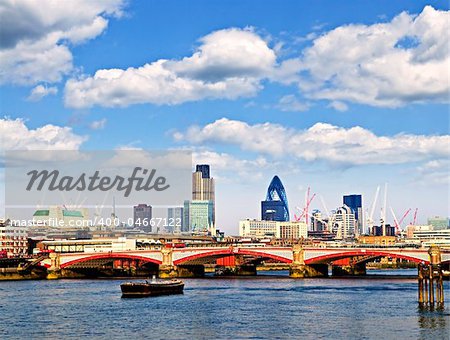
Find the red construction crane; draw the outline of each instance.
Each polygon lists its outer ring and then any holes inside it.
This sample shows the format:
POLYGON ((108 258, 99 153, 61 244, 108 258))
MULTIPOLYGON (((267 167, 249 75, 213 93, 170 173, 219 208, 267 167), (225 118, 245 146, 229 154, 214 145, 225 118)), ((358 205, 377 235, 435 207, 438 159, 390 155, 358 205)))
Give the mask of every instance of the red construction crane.
POLYGON ((404 220, 409 213, 412 209, 410 207, 404 214, 400 220, 399 219, 398 227, 401 227, 401 225, 404 220))
POLYGON ((401 225, 404 220, 411 210, 411 208, 408 209, 403 215, 400 220, 397 220, 397 219, 391 206, 391 211, 394 218, 396 233, 396 234, 400 234, 401 230, 401 225))
POLYGON ((297 209, 302 211, 301 212, 300 216, 298 216, 294 214, 294 218, 296 222, 299 222, 304 216, 306 221, 306 222, 309 226, 308 217, 309 219, 309 208, 312 201, 315 197, 316 196, 315 192, 311 197, 309 197, 310 193, 310 187, 308 187, 305 198, 305 205, 303 209, 301 210, 301 209, 297 207, 297 209))
POLYGON ((414 213, 414 217, 413 220, 412 225, 416 225, 417 220, 417 216, 418 208, 416 208, 414 213))

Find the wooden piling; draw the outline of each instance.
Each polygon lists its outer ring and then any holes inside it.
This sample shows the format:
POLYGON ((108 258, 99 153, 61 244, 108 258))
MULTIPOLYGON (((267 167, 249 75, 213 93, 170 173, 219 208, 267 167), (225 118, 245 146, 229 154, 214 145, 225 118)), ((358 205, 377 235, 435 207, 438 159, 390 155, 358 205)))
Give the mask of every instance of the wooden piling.
POLYGON ((441 258, 440 249, 435 246, 431 246, 429 250, 430 259, 430 263, 420 263, 418 266, 418 297, 419 307, 425 309, 433 310, 436 308, 441 310, 444 306, 443 274, 440 263, 441 263, 441 258))

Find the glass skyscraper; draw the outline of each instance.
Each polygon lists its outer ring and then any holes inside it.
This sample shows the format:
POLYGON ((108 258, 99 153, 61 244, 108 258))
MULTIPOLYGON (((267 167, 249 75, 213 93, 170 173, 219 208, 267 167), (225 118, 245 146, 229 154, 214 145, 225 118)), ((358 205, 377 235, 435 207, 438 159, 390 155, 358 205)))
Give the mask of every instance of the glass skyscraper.
POLYGON ((344 204, 351 208, 353 213, 355 214, 355 218, 359 221, 362 216, 362 195, 354 194, 350 195, 344 195, 343 198, 343 204, 344 204))
POLYGON ((192 200, 184 202, 184 218, 183 229, 187 229, 192 232, 204 234, 208 233, 215 236, 215 186, 214 179, 210 175, 210 166, 206 164, 196 165, 196 170, 192 175, 192 200))
POLYGON ((266 200, 261 202, 261 220, 282 221, 289 221, 289 214, 288 203, 286 193, 283 185, 280 180, 278 176, 274 176, 269 186, 267 191, 266 200))
POLYGON ((357 223, 359 232, 362 233, 363 231, 363 220, 362 199, 362 195, 357 194, 354 194, 350 195, 344 195, 343 198, 343 204, 349 207, 354 215, 357 223))

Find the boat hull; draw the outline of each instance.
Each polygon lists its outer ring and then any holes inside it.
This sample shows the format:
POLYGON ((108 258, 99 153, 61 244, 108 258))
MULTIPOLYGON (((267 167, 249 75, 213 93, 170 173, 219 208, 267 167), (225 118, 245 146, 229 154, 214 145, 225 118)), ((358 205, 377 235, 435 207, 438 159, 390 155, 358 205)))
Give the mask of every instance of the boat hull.
POLYGON ((175 282, 148 283, 125 283, 121 285, 122 297, 125 298, 136 298, 154 296, 176 294, 182 294, 184 287, 184 283, 180 281, 175 282))

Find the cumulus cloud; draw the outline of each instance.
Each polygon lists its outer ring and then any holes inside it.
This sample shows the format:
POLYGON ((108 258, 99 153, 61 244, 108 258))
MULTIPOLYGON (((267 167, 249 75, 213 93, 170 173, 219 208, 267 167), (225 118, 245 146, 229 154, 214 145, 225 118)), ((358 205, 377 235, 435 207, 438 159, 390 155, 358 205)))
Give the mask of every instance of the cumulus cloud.
POLYGON ((50 0, 34 1, 23 1, 5 0, 0 3, 0 19, 2 26, 0 33, 0 83, 10 83, 22 85, 34 84, 41 81, 52 83, 60 81, 63 75, 67 74, 73 69, 72 60, 69 44, 78 44, 94 38, 103 32, 108 24, 107 16, 122 16, 123 0, 110 0, 94 1, 90 0, 68 1, 54 1, 50 0))
POLYGON ((217 152, 209 150, 195 150, 192 155, 193 164, 209 164, 215 173, 214 177, 223 181, 231 182, 236 181, 258 181, 263 178, 265 171, 272 169, 273 171, 277 165, 273 162, 269 162, 265 157, 258 157, 254 159, 242 159, 224 152, 217 152))
POLYGON ((349 166, 369 164, 397 164, 438 159, 445 159, 450 157, 450 136, 428 136, 422 135, 400 134, 393 136, 378 136, 366 129, 359 127, 344 128, 324 123, 317 123, 308 129, 304 130, 296 130, 277 124, 268 123, 251 125, 241 121, 223 118, 202 127, 192 126, 184 132, 176 132, 173 137, 179 141, 185 141, 199 145, 207 143, 215 143, 235 145, 245 150, 278 157, 292 157, 309 162, 318 161, 324 161, 334 164, 349 166))
POLYGON ((103 119, 96 121, 91 122, 89 125, 90 128, 94 130, 98 130, 102 129, 106 126, 107 120, 108 119, 104 118, 103 119))
POLYGON ((23 119, 14 119, 4 118, 0 120, 0 133, 3 150, 78 150, 81 144, 88 139, 87 137, 78 135, 73 132, 71 128, 67 127, 62 127, 49 124, 35 129, 31 129, 27 127, 23 119))
MULTIPOLYGON (((447 36, 450 12, 437 10, 427 5, 419 15, 401 13, 390 21, 371 25, 353 24, 341 26, 317 36, 312 36, 312 45, 298 52, 299 57, 283 59, 276 46, 271 48, 267 42, 251 28, 231 28, 212 32, 199 40, 200 44, 191 56, 175 60, 163 59, 152 61, 140 67, 132 67, 125 69, 100 69, 93 75, 67 81, 65 91, 65 104, 70 107, 79 108, 95 106, 120 107, 144 103, 177 105, 185 102, 207 99, 233 99, 255 95, 263 86, 263 79, 286 85, 297 84, 301 95, 311 100, 330 100, 330 107, 344 112, 348 103, 361 103, 375 106, 396 107, 415 102, 448 102, 449 92, 448 66, 450 59, 447 36)), ((285 97, 286 101, 294 97, 285 97)))
POLYGON ((55 87, 49 87, 42 85, 38 85, 32 89, 30 94, 27 98, 28 101, 37 101, 41 100, 44 97, 48 95, 56 95, 58 91, 59 90, 55 87))
POLYGON ((389 22, 370 25, 349 25, 337 27, 314 40, 312 46, 303 51, 298 70, 303 72, 303 77, 298 83, 300 90, 308 97, 314 99, 327 99, 333 101, 346 101, 385 107, 398 107, 408 103, 429 101, 445 103, 449 102, 450 86, 448 68, 450 57, 448 34, 450 30, 450 11, 438 11, 427 5, 420 14, 416 16, 403 12, 389 22))
POLYGON ((234 99, 240 97, 253 96, 261 88, 260 80, 274 65, 276 57, 265 41, 250 29, 237 29, 233 28, 214 32, 200 39, 201 44, 192 56, 177 60, 158 60, 138 68, 98 70, 93 76, 82 79, 71 79, 66 83, 65 92, 65 102, 68 107, 80 108, 98 105, 109 107, 124 106, 141 103, 164 104, 176 104, 203 99, 213 99, 217 98, 234 99))

